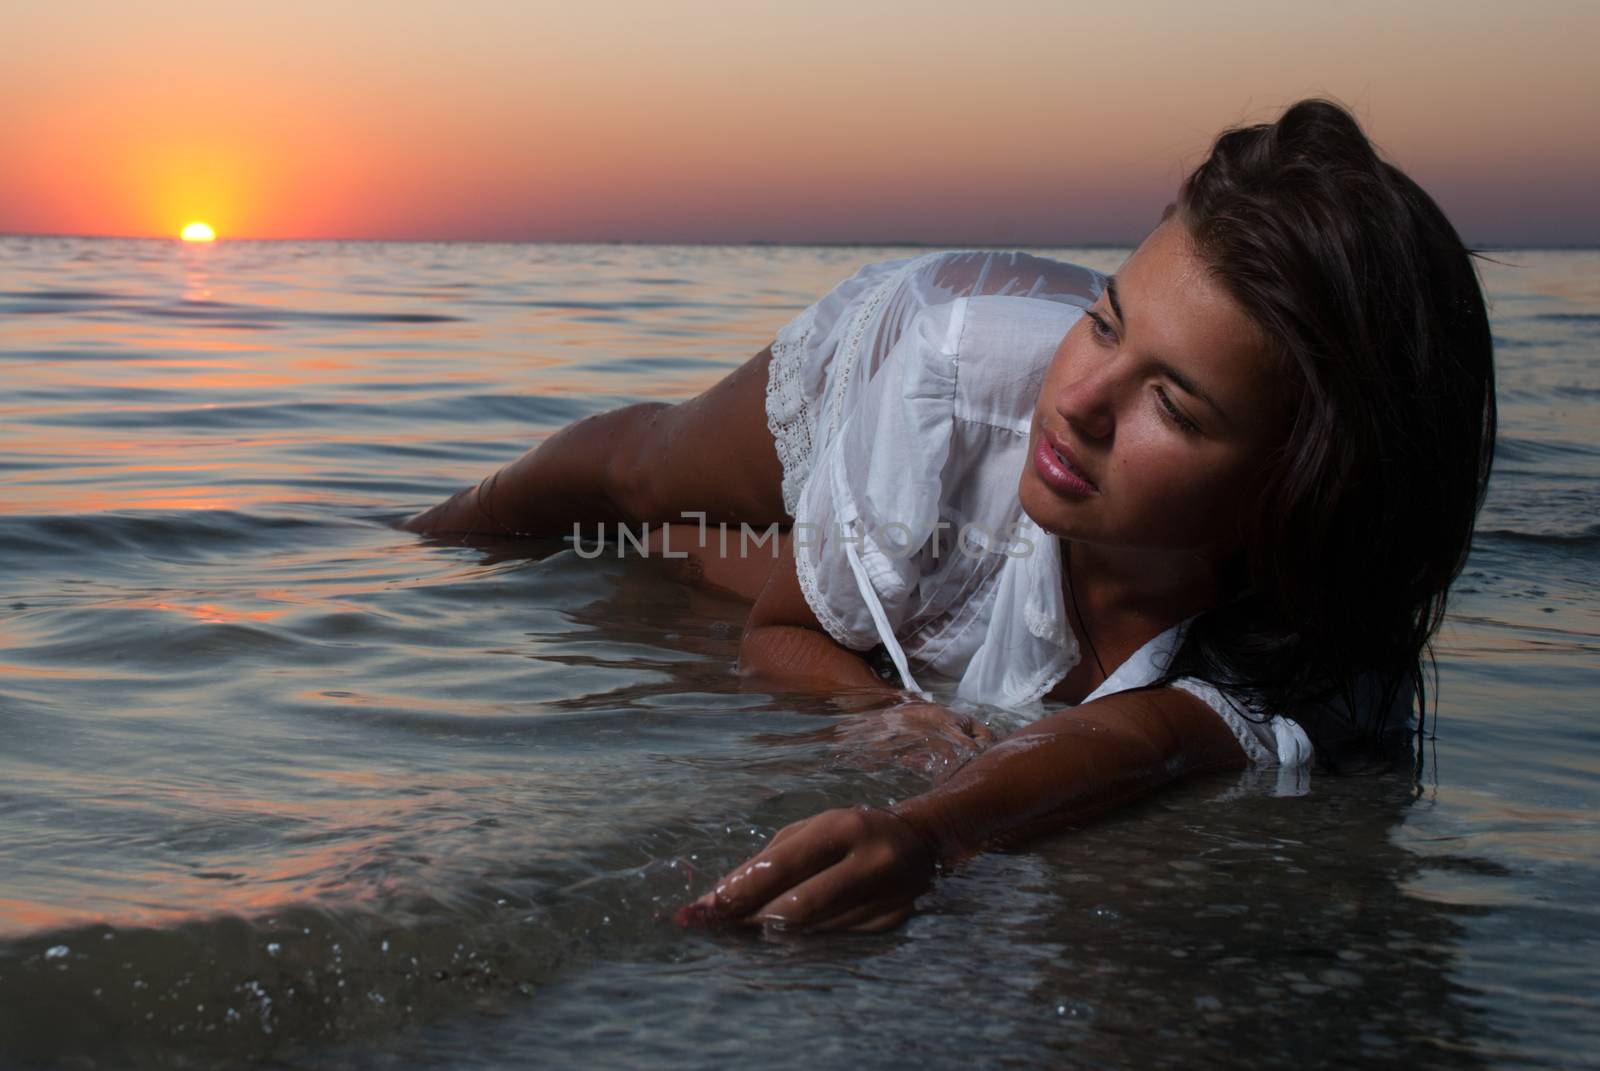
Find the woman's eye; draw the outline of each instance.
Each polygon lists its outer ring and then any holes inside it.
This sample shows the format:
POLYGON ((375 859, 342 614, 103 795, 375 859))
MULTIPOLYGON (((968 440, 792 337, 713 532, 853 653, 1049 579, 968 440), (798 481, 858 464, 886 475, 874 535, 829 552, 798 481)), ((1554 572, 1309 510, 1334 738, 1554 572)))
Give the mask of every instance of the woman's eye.
POLYGON ((1088 310, 1085 314, 1091 323, 1091 334, 1098 340, 1104 343, 1111 343, 1115 341, 1115 335, 1106 322, 1101 316, 1088 310))
POLYGON ((1181 429, 1187 432, 1199 432, 1199 426, 1182 412, 1172 401, 1165 389, 1156 386, 1155 391, 1160 404, 1168 418, 1181 429))

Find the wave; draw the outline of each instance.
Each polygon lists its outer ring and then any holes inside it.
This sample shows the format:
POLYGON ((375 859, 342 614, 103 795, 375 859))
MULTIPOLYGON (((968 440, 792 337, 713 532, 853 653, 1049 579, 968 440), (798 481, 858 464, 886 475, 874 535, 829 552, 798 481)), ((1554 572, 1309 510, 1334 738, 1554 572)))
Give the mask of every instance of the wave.
POLYGON ((1563 322, 1588 323, 1600 323, 1600 313, 1549 312, 1551 313, 1538 313, 1530 315, 1528 319, 1563 322))
POLYGON ((1594 523, 1574 532, 1533 531, 1513 528, 1478 529, 1474 536, 1474 540, 1495 540, 1530 545, 1569 548, 1583 548, 1600 546, 1600 523, 1594 523))
MULTIPOLYGON (((690 897, 696 873, 681 857, 610 870, 547 862, 542 875, 527 874, 441 897, 393 896, 374 904, 331 908, 307 902, 251 918, 232 916, 182 919, 166 926, 120 927, 91 923, 1 943, 0 1048, 9 1060, 55 1066, 74 1057, 94 1066, 139 1065, 171 1055, 174 1042, 199 1066, 255 1062, 307 1044, 385 1035, 408 1025, 435 1020, 471 1005, 484 1010, 523 1003, 559 969, 680 939, 670 914, 690 897)), ((709 829, 700 839, 702 848, 716 842, 709 829)))
POLYGON ((221 404, 200 401, 190 405, 113 408, 87 408, 29 414, 26 422, 30 425, 155 430, 294 428, 395 425, 430 425, 453 421, 471 427, 490 421, 502 421, 523 425, 562 425, 612 403, 605 398, 592 401, 569 395, 477 393, 401 400, 379 397, 360 403, 347 400, 323 402, 310 401, 221 404))
POLYGON ((95 302, 126 301, 127 295, 106 291, 92 290, 54 289, 38 291, 0 291, 0 299, 19 301, 95 302))
POLYGON ((1592 462, 1600 458, 1600 446, 1571 440, 1544 440, 1501 434, 1496 441, 1495 459, 1497 464, 1506 462, 1546 464, 1555 461, 1575 461, 1592 462))
POLYGON ((23 362, 43 361, 48 362, 71 362, 78 361, 101 362, 123 361, 142 362, 152 360, 151 354, 134 349, 88 348, 75 349, 63 348, 27 349, 23 348, 11 349, 0 349, 0 360, 23 362))
POLYGON ((0 315, 90 315, 101 313, 139 318, 180 319, 208 326, 259 329, 308 324, 411 325, 464 322, 462 317, 436 313, 394 312, 353 312, 305 309, 185 298, 176 302, 142 302, 109 292, 82 290, 0 291, 0 315))
POLYGON ((157 555, 167 560, 234 552, 247 547, 280 546, 291 540, 303 543, 315 533, 329 536, 346 524, 302 517, 275 516, 224 510, 189 510, 185 511, 119 512, 73 515, 0 515, 0 542, 9 554, 34 554, 57 559, 64 553, 157 555))

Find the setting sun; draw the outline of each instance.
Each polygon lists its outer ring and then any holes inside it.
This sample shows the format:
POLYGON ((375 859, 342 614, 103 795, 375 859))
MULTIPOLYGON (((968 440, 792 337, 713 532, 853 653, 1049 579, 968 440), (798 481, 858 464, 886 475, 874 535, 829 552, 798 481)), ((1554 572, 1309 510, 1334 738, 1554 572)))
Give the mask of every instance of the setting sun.
POLYGON ((215 240, 216 234, 211 226, 203 222, 192 222, 183 227, 180 238, 187 242, 210 242, 215 240))

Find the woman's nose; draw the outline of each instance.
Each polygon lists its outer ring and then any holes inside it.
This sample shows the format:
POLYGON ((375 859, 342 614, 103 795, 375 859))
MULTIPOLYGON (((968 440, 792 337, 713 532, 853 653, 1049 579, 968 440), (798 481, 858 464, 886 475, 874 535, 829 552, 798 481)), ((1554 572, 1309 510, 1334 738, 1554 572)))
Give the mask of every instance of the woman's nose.
POLYGON ((1087 439, 1100 440, 1109 438, 1115 428, 1115 385, 1108 373, 1108 366, 1101 365, 1069 380, 1059 389, 1056 400, 1057 411, 1076 430, 1087 439))

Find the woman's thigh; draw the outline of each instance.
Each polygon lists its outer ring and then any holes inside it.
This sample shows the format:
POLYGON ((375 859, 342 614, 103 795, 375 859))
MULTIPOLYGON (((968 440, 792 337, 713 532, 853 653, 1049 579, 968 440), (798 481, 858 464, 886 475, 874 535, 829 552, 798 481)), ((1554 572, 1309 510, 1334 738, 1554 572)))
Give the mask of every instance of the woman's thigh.
POLYGON ((790 536, 775 525, 761 526, 740 522, 701 526, 695 523, 659 525, 649 530, 644 549, 645 555, 665 561, 678 579, 723 591, 753 603, 762 591, 790 536))
POLYGON ((782 469, 766 419, 765 398, 771 355, 769 347, 698 396, 676 405, 652 407, 639 414, 633 448, 618 452, 626 470, 617 475, 633 508, 627 511, 642 520, 660 523, 680 521, 685 513, 705 513, 707 523, 764 525, 789 522, 782 501, 782 469))
POLYGON ((644 403, 590 416, 565 427, 482 482, 403 522, 404 529, 431 534, 485 532, 553 536, 566 534, 574 524, 615 522, 661 524, 682 520, 685 513, 701 513, 711 523, 785 524, 782 496, 782 469, 765 414, 766 385, 771 359, 769 347, 696 397, 678 404, 644 403))

